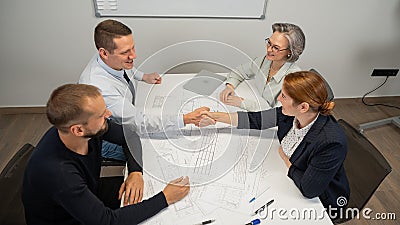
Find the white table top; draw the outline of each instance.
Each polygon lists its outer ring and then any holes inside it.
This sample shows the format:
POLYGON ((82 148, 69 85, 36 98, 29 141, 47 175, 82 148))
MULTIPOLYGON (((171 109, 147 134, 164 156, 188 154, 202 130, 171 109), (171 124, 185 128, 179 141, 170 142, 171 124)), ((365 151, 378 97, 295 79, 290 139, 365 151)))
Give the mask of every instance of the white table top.
MULTIPOLYGON (((245 224, 261 216, 251 214, 257 209, 273 198, 275 200, 268 208, 268 217, 260 222, 263 224, 332 224, 321 203, 318 198, 309 199, 305 198, 287 175, 288 170, 277 151, 279 144, 276 137, 276 129, 270 129, 263 131, 256 131, 240 130, 219 123, 217 126, 200 129, 191 125, 187 126, 179 132, 168 134, 168 138, 164 135, 155 134, 142 138, 145 188, 145 197, 149 197, 161 191, 165 186, 165 182, 181 176, 189 176, 192 185, 189 195, 179 202, 169 207, 141 224, 157 224, 195 224, 211 219, 216 219, 211 225, 224 224, 245 224), (209 161, 198 163, 200 159, 204 160, 206 151, 214 149, 213 156, 207 155, 209 161), (256 196, 256 200, 249 204, 250 199, 256 196)), ((186 113, 199 106, 208 106, 213 111, 237 111, 241 109, 233 107, 225 108, 223 104, 217 100, 222 86, 210 97, 199 96, 189 91, 182 89, 182 85, 195 74, 172 74, 163 76, 162 85, 149 85, 139 81, 137 88, 136 106, 146 113, 152 113, 173 114, 186 113)), ((242 96, 248 95, 248 85, 240 85, 236 91, 242 96)))

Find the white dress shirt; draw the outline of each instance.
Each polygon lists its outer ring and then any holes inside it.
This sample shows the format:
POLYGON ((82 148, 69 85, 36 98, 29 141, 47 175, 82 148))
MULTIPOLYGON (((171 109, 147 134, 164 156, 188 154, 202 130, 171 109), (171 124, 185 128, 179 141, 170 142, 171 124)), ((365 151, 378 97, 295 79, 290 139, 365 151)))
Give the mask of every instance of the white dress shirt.
POLYGON ((298 127, 298 120, 295 118, 293 121, 293 125, 289 132, 286 135, 282 140, 281 143, 282 148, 284 153, 290 158, 291 156, 304 138, 314 123, 317 119, 319 115, 319 113, 317 116, 311 123, 304 127, 300 129, 298 127))
MULTIPOLYGON (((267 79, 272 61, 267 60, 264 55, 263 57, 258 57, 253 60, 249 63, 243 64, 236 68, 233 72, 229 73, 226 82, 232 84, 236 88, 239 84, 245 80, 250 79, 255 79, 256 83, 256 87, 258 91, 262 97, 268 104, 272 108, 280 106, 280 103, 276 100, 281 91, 284 78, 288 73, 296 72, 302 70, 293 62, 286 62, 273 77, 272 76, 270 82, 267 83, 267 79)), ((245 98, 240 107, 249 111, 256 111, 260 110, 257 101, 250 100, 245 98)), ((262 110, 266 110, 264 107, 262 110)))
MULTIPOLYGON (((143 134, 155 132, 161 132, 171 130, 176 130, 184 126, 183 117, 184 116, 175 114, 167 115, 152 115, 144 114, 140 111, 132 104, 133 96, 126 81, 123 76, 124 70, 117 71, 105 64, 100 57, 97 52, 88 64, 80 76, 79 83, 93 85, 99 88, 105 101, 106 106, 112 113, 112 118, 116 120, 119 123, 130 128, 139 134, 143 134)), ((142 80, 144 73, 133 68, 132 70, 125 70, 128 76, 133 82, 132 77, 136 80, 142 80)))

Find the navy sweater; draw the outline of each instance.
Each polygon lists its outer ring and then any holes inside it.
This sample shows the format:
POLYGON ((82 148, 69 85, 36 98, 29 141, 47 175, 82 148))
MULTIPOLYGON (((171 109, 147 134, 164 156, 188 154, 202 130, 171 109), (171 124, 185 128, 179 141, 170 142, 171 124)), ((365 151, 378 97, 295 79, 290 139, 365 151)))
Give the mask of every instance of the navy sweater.
MULTIPOLYGON (((92 138, 89 142, 89 153, 86 155, 80 155, 70 150, 64 145, 59 136, 56 128, 52 127, 42 138, 33 153, 26 167, 23 183, 22 199, 24 204, 26 221, 28 225, 48 225, 52 224, 63 225, 81 224, 90 225, 116 224, 121 225, 128 224, 130 225, 139 223, 154 215, 164 208, 168 206, 164 194, 161 192, 149 199, 137 204, 124 207, 115 210, 105 207, 101 200, 97 197, 101 165, 101 138, 92 138)), ((109 122, 109 130, 102 138, 114 143, 124 145, 124 140, 121 126, 109 122)), ((141 168, 136 166, 131 166, 130 170, 141 170, 141 168)))

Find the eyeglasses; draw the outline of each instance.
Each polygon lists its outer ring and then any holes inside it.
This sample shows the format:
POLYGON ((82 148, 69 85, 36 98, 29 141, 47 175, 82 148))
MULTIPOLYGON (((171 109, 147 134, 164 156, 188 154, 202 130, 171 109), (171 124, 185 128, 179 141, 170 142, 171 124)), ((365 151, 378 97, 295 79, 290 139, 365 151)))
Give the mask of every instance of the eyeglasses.
POLYGON ((270 38, 266 38, 265 41, 266 45, 267 43, 267 48, 270 47, 271 47, 272 51, 273 52, 277 53, 278 52, 290 49, 288 48, 282 49, 278 49, 280 48, 276 45, 272 45, 271 41, 270 43, 270 38))

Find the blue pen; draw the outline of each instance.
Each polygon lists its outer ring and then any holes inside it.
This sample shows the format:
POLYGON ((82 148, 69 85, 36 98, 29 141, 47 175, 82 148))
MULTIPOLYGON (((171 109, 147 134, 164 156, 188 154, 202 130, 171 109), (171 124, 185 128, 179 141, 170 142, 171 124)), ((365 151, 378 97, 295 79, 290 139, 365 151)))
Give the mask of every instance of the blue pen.
POLYGON ((250 222, 244 225, 256 225, 261 223, 262 222, 258 219, 255 219, 250 222))
POLYGON ((259 194, 251 199, 250 199, 249 203, 251 203, 257 199, 255 198, 258 198, 270 188, 271 187, 268 187, 259 194))

